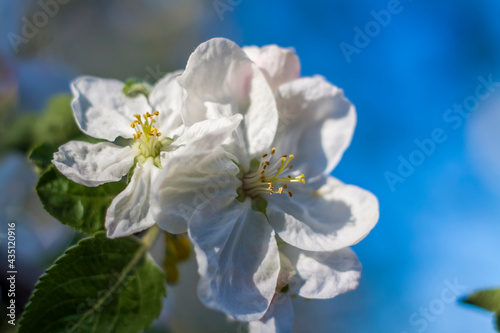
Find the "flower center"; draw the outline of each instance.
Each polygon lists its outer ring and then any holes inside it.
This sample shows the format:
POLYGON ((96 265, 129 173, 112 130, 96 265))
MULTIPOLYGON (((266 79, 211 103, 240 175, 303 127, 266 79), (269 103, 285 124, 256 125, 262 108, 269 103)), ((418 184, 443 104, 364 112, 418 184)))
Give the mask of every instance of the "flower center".
POLYGON ((161 168, 160 153, 163 147, 170 145, 173 140, 169 138, 160 139, 162 135, 154 125, 156 121, 155 116, 156 118, 159 114, 158 110, 151 114, 148 112, 142 116, 138 114, 134 115, 136 119, 131 123, 131 127, 137 132, 133 134, 134 143, 134 147, 139 150, 138 161, 143 164, 149 157, 152 157, 156 166, 161 168))
POLYGON ((285 174, 294 168, 290 163, 294 156, 295 155, 283 155, 278 159, 272 163, 271 162, 275 154, 276 150, 274 147, 269 154, 262 154, 259 162, 256 158, 251 162, 250 171, 242 177, 242 188, 243 194, 253 198, 263 194, 272 194, 277 193, 281 194, 286 191, 291 198, 293 195, 289 187, 288 183, 305 183, 304 174, 294 177, 285 174), (276 190, 275 186, 279 188, 276 190))

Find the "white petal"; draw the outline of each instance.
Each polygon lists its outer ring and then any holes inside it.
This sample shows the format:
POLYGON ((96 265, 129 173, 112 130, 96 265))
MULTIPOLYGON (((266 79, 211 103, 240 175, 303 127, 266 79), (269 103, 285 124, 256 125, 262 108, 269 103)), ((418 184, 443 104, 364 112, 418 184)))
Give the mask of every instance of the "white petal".
POLYGON ((245 321, 258 320, 264 315, 274 294, 279 270, 279 256, 274 233, 263 214, 252 210, 250 200, 241 203, 233 199, 215 198, 199 207, 195 212, 189 225, 189 233, 194 245, 199 268, 200 280, 198 291, 201 300, 206 306, 222 311, 238 320, 245 321))
POLYGON ((227 39, 216 38, 202 44, 192 53, 185 71, 179 79, 180 85, 184 87, 188 93, 187 104, 183 118, 188 125, 210 117, 225 116, 240 113, 244 114, 244 122, 242 128, 244 140, 237 140, 238 144, 244 143, 245 147, 240 147, 240 152, 233 152, 252 156, 257 155, 264 150, 268 149, 274 138, 278 120, 278 115, 274 95, 263 74, 238 46, 227 39), (219 105, 209 107, 210 103, 219 105))
POLYGON ((328 177, 325 185, 317 191, 309 191, 305 185, 298 185, 293 188, 293 198, 283 195, 273 195, 269 197, 268 214, 269 221, 278 235, 287 243, 304 250, 313 251, 335 251, 355 244, 365 237, 378 221, 379 209, 377 198, 369 192, 353 185, 346 185, 332 177, 328 177))
POLYGON ((242 121, 242 116, 239 114, 218 119, 212 119, 198 122, 186 129, 179 138, 174 141, 170 147, 172 149, 182 149, 187 151, 192 154, 203 152, 211 151, 220 146, 232 133, 242 121))
POLYGON ((294 313, 289 294, 277 293, 270 306, 268 311, 260 321, 253 321, 249 323, 249 333, 291 333, 293 328, 293 323, 294 313))
POLYGON ((346 248, 331 252, 312 252, 300 250, 291 246, 285 246, 281 249, 295 266, 297 274, 292 280, 289 285, 289 293, 296 293, 304 298, 319 299, 328 299, 355 289, 358 286, 362 268, 360 263, 354 252, 350 248, 346 248))
POLYGON ((91 187, 95 187, 108 182, 115 182, 121 180, 123 176, 127 174, 134 162, 135 150, 128 146, 123 148, 108 142, 102 142, 95 144, 79 141, 70 141, 59 148, 58 152, 54 153, 53 162, 59 171, 68 178, 76 183, 91 187))
POLYGON ((125 189, 115 197, 107 211, 105 224, 108 238, 114 238, 128 236, 151 227, 155 223, 150 209, 151 183, 155 180, 161 170, 154 166, 152 158, 150 158, 143 164, 138 163, 135 168, 131 181, 125 189))
POLYGON ((72 102, 72 106, 77 123, 82 131, 91 136, 109 141, 113 141, 119 136, 126 138, 132 138, 134 131, 130 126, 134 119, 133 114, 141 114, 152 111, 145 96, 139 95, 133 98, 125 96, 122 91, 124 83, 118 80, 95 78, 97 77, 84 76, 78 78, 71 83, 71 89, 74 97, 72 102))
POLYGON ((173 137, 178 134, 180 134, 179 131, 183 124, 181 114, 181 112, 186 94, 185 90, 177 83, 177 78, 183 71, 178 71, 176 72, 167 74, 167 75, 157 82, 149 96, 149 101, 152 107, 152 111, 158 111, 159 113, 157 124, 157 127, 164 136, 173 137))
POLYGON ((256 63, 259 68, 264 74, 273 91, 276 91, 280 85, 298 78, 300 77, 300 63, 294 49, 288 48, 282 48, 276 45, 268 45, 260 48, 254 46, 250 47, 244 47, 243 49, 249 58, 256 63))
POLYGON ((152 210, 156 221, 161 228, 171 233, 183 233, 187 231, 187 223, 198 206, 206 201, 216 197, 237 197, 236 189, 241 185, 241 181, 235 176, 239 173, 239 169, 234 162, 230 160, 221 148, 216 151, 197 155, 177 154, 167 160, 159 177, 153 186, 152 210))
POLYGON ((276 292, 279 292, 289 284, 292 279, 296 275, 295 264, 291 262, 289 258, 280 250, 279 254, 280 256, 280 271, 276 288, 276 292))
POLYGON ((341 158, 351 141, 356 123, 356 114, 354 106, 345 98, 342 90, 329 83, 322 77, 317 76, 308 78, 302 78, 280 86, 278 96, 278 102, 280 113, 280 122, 274 145, 280 154, 296 154, 293 163, 296 169, 305 174, 307 179, 311 179, 321 174, 330 174, 341 158))

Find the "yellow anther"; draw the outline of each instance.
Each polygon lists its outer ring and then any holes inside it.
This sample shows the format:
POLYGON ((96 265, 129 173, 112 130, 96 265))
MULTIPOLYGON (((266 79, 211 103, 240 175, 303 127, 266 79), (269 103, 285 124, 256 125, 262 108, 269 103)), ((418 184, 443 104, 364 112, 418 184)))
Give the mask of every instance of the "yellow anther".
POLYGON ((162 136, 161 135, 161 132, 157 132, 156 135, 158 137, 162 136))
POLYGON ((242 188, 245 194, 253 198, 266 193, 271 194, 277 193, 282 194, 286 191, 291 198, 293 195, 289 188, 288 183, 305 183, 304 175, 297 176, 287 175, 288 171, 289 170, 293 169, 294 165, 290 165, 290 161, 294 158, 294 154, 284 154, 273 161, 273 156, 276 152, 276 148, 272 148, 271 152, 261 154, 261 158, 259 168, 243 176, 242 180, 243 184, 242 188), (276 185, 276 193, 274 185, 276 185))
POLYGON ((154 114, 156 116, 160 115, 159 114, 159 111, 155 111, 154 114))

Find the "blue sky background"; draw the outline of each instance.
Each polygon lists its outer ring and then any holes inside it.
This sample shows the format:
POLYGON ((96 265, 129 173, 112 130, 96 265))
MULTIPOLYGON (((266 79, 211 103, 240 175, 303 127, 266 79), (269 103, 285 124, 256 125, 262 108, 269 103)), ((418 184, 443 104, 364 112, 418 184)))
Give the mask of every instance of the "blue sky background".
MULTIPOLYGON (((145 66, 160 64, 165 71, 183 67, 191 51, 201 42, 213 37, 227 37, 242 45, 260 45, 273 44, 294 47, 301 60, 303 76, 320 74, 341 88, 357 108, 358 124, 352 144, 333 175, 344 181, 371 190, 380 200, 381 217, 379 223, 369 236, 354 248, 365 268, 359 290, 328 301, 311 301, 306 305, 314 308, 318 319, 302 318, 296 313, 298 331, 306 322, 311 332, 493 332, 491 314, 453 303, 441 302, 449 284, 458 283, 460 297, 480 288, 500 285, 500 265, 498 260, 500 227, 500 197, 491 184, 485 184, 480 169, 474 167, 471 151, 477 148, 468 142, 469 121, 481 113, 488 101, 483 102, 455 129, 442 118, 447 110, 475 93, 479 76, 500 82, 500 2, 493 0, 401 0, 399 14, 392 15, 389 24, 381 29, 358 54, 353 54, 349 64, 339 46, 342 42, 354 45, 355 27, 362 29, 374 19, 371 12, 386 9, 390 1, 277 0, 272 2, 259 0, 220 0, 233 5, 219 17, 213 1, 187 1, 188 5, 180 5, 175 1, 144 1, 144 13, 151 13, 152 19, 129 20, 134 11, 130 1, 108 1, 106 6, 90 0, 85 6, 81 1, 57 15, 44 32, 49 38, 29 52, 15 55, 5 35, 15 30, 27 7, 2 0, 0 4, 1 56, 19 85, 19 110, 39 110, 53 92, 68 91, 68 83, 74 75, 85 74, 123 78, 143 75, 145 66), (397 183, 392 191, 385 177, 387 171, 397 174, 400 156, 406 159, 418 148, 413 141, 427 139, 439 127, 447 137, 403 183, 397 183), (66 16, 84 20, 93 11, 100 11, 100 31, 78 31, 78 39, 65 31, 66 16), (183 25, 162 23, 161 12, 170 17, 177 12, 183 13, 183 25), (420 314, 421 308, 431 307, 429 318, 420 314), (156 42, 140 42, 153 34, 156 42), (113 38, 128 40, 119 45, 113 38), (118 62, 121 67, 106 66, 118 62), (90 12, 79 11, 84 5, 90 12), (169 45, 159 51, 161 43, 169 45)), ((490 144, 497 148, 500 144, 492 139, 490 144)))

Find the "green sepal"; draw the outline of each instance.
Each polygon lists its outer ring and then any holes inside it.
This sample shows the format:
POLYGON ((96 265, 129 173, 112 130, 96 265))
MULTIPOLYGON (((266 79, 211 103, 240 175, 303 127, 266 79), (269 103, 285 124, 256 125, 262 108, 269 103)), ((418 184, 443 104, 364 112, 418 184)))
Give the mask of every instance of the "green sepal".
POLYGON ((145 97, 149 97, 150 92, 151 93, 152 89, 151 85, 143 81, 134 78, 130 78, 132 79, 127 80, 122 90, 122 91, 126 96, 134 98, 135 97, 141 94, 145 96, 145 97))
POLYGON ((262 213, 267 217, 266 209, 267 209, 268 202, 263 197, 259 196, 257 197, 252 199, 252 209, 254 210, 262 213))
POLYGON ((259 169, 261 162, 257 159, 255 158, 250 161, 250 168, 249 173, 253 173, 257 171, 259 169))

